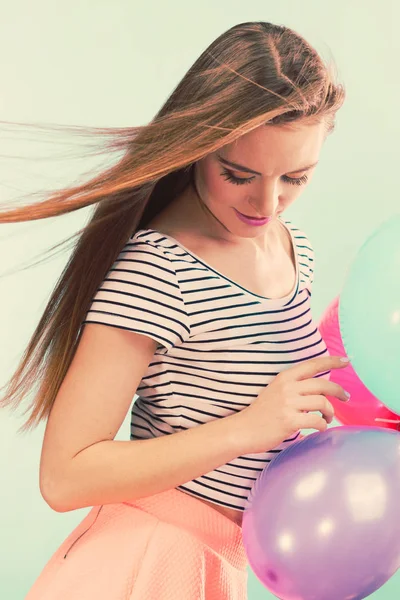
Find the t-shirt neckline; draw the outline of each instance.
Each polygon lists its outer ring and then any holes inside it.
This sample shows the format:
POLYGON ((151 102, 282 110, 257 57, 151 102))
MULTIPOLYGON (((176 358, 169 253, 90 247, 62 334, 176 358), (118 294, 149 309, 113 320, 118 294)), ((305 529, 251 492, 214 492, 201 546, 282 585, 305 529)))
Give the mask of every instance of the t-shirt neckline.
POLYGON ((299 276, 300 272, 298 251, 297 244, 294 237, 293 232, 287 221, 279 217, 278 217, 280 221, 289 233, 293 249, 295 261, 295 282, 290 292, 283 297, 277 298, 266 297, 252 292, 231 279, 213 267, 187 248, 172 236, 151 228, 142 229, 136 232, 136 234, 146 232, 154 233, 171 241, 184 251, 186 253, 209 270, 217 275, 222 279, 228 282, 233 286, 239 289, 248 295, 262 301, 278 304, 289 304, 297 294, 299 287, 299 276))

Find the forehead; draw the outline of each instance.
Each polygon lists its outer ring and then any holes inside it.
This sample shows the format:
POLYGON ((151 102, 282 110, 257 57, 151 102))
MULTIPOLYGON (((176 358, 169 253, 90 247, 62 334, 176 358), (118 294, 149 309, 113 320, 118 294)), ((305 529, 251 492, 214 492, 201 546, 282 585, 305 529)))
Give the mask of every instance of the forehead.
POLYGON ((277 172, 294 172, 304 166, 318 161, 323 142, 326 137, 326 127, 323 123, 302 125, 298 124, 281 126, 263 125, 243 135, 232 143, 223 147, 219 152, 222 157, 250 168, 269 176, 277 172))

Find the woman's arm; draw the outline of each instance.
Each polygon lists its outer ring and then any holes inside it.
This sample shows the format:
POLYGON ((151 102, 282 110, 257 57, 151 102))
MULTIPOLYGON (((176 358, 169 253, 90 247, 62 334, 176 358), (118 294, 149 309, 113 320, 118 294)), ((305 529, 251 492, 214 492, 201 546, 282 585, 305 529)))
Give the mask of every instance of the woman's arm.
POLYGON ((45 500, 55 511, 64 512, 84 507, 125 501, 158 493, 175 487, 213 470, 246 452, 241 442, 239 413, 180 432, 148 440, 116 441, 114 439, 130 407, 137 388, 156 350, 157 343, 149 337, 106 325, 86 324, 76 353, 57 396, 47 424, 43 445, 40 470, 40 489, 45 500))

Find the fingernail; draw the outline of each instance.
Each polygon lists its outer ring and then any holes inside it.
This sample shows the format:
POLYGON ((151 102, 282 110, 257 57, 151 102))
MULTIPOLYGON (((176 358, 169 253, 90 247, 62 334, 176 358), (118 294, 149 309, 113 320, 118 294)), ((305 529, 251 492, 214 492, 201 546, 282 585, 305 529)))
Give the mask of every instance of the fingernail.
POLYGON ((348 357, 342 357, 341 356, 340 361, 346 363, 350 362, 350 358, 348 357))
POLYGON ((345 394, 347 398, 346 402, 347 401, 350 399, 351 395, 349 392, 345 391, 345 394))

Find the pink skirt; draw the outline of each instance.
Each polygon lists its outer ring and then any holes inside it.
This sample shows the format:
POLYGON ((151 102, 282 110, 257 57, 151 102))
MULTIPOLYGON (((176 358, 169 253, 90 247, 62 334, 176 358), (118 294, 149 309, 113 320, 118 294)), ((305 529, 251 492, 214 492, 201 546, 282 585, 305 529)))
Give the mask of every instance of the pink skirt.
POLYGON ((128 502, 93 507, 52 556, 24 600, 247 600, 247 559, 242 541, 242 528, 214 509, 195 498, 176 489, 172 489, 153 496, 128 502))

